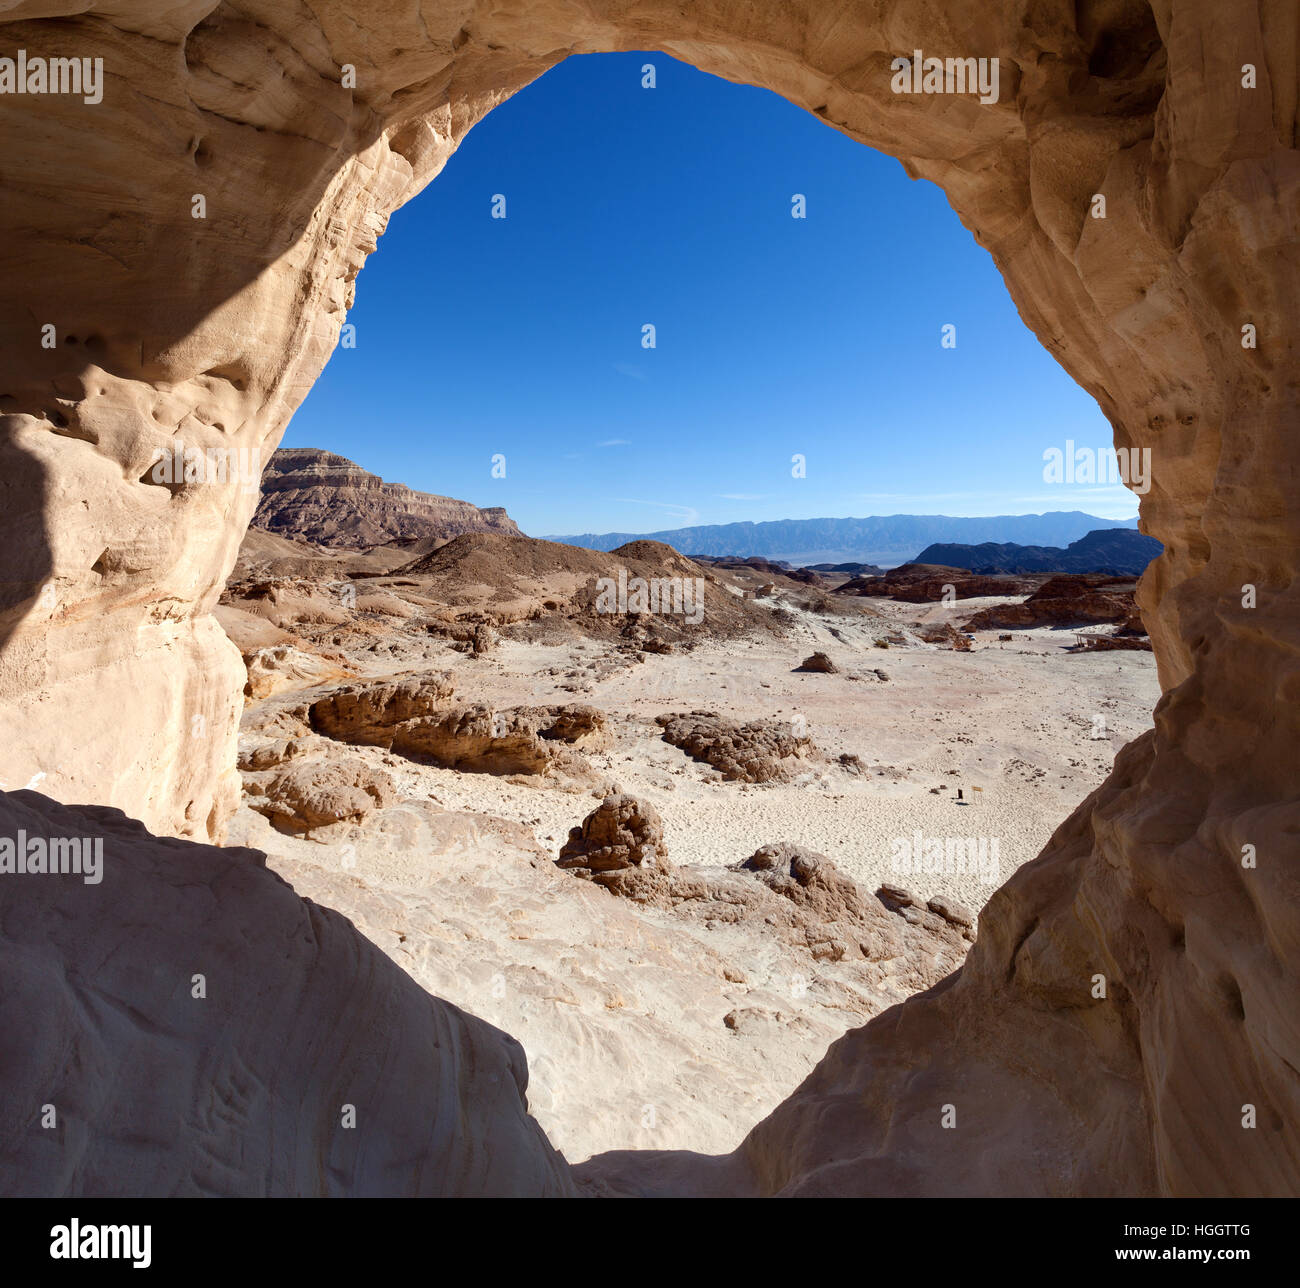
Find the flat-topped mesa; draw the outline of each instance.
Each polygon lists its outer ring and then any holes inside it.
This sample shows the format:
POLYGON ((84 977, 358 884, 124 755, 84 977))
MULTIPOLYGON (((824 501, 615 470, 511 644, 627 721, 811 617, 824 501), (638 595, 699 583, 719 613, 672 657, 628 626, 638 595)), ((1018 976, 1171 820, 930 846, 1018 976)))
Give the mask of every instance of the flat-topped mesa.
POLYGON ((470 532, 519 532, 503 507, 479 508, 468 502, 415 490, 403 484, 388 482, 341 456, 310 447, 276 450, 269 459, 262 480, 262 495, 251 524, 267 531, 328 546, 363 547, 399 540, 430 538, 447 539, 470 532))

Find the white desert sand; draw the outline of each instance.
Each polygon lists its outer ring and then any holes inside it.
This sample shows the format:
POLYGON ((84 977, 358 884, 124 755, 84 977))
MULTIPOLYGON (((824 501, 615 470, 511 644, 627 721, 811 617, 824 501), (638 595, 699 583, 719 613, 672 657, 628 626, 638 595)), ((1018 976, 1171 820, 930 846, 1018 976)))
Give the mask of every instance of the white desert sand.
MULTIPOLYGON (((1015 632, 1013 641, 1000 645, 997 632, 981 632, 969 653, 920 645, 877 649, 878 626, 820 619, 798 611, 791 640, 711 642, 690 653, 657 655, 601 679, 593 673, 605 649, 595 642, 560 648, 502 642, 491 658, 457 662, 458 689, 504 708, 523 703, 581 701, 607 712, 615 743, 587 758, 622 790, 650 801, 661 813, 672 861, 684 864, 732 865, 772 840, 803 844, 828 855, 847 874, 873 890, 885 880, 949 895, 977 910, 1016 867, 1036 856, 1061 820, 1105 778, 1117 749, 1148 728, 1159 692, 1153 656, 1144 652, 1068 653, 1076 632, 1042 628, 1015 632), (758 785, 723 781, 717 772, 664 742, 653 717, 663 712, 709 710, 742 722, 762 717, 806 721, 810 736, 831 762, 810 765, 799 781, 758 785), (897 870, 919 831, 922 839, 983 838, 996 853, 996 867, 976 874, 897 870), (837 675, 794 670, 814 646, 825 649, 840 667, 837 675), (861 774, 835 763, 841 753, 860 757, 861 774)), ((398 763, 401 789, 455 810, 496 815, 528 826, 541 844, 554 852, 588 809, 564 789, 515 785, 491 776, 398 763)), ((879 600, 872 607, 902 626, 918 619, 917 607, 879 600)), ((962 600, 961 616, 1005 600, 962 600)))
MULTIPOLYGON (((1073 631, 1024 629, 1002 644, 996 632, 978 632, 971 653, 923 645, 910 626, 951 613, 958 621, 990 601, 963 601, 954 611, 874 600, 863 617, 824 617, 787 603, 786 636, 759 635, 634 659, 604 639, 577 638, 550 645, 502 639, 483 657, 407 634, 396 655, 351 660, 364 677, 411 670, 452 672, 457 698, 504 710, 524 704, 584 703, 607 714, 607 745, 583 753, 597 775, 658 809, 671 863, 723 869, 770 842, 791 841, 821 852, 869 892, 891 880, 927 897, 949 895, 977 911, 1016 865, 1031 860, 1073 807, 1102 782, 1118 747, 1148 727, 1158 691, 1152 655, 1142 652, 1068 653, 1073 631), (803 719, 817 749, 794 782, 733 783, 663 740, 656 714, 709 710, 737 721, 803 719), (997 877, 893 869, 894 840, 919 831, 924 838, 983 837, 997 842, 997 877), (832 656, 836 674, 795 670, 817 648, 832 656), (860 773, 840 763, 841 754, 860 758, 860 773), (874 643, 887 635, 906 642, 885 649, 874 643)), ((282 835, 245 802, 228 839, 260 848, 299 893, 343 912, 423 987, 513 1034, 528 1053, 531 1112, 572 1162, 609 1149, 656 1148, 726 1152, 796 1088, 837 1037, 951 971, 956 959, 887 955, 878 960, 826 960, 760 924, 697 920, 674 910, 641 907, 553 867, 561 845, 605 793, 598 785, 440 769, 378 747, 341 743, 310 733, 304 755, 361 761, 384 786, 385 805, 358 822, 341 822, 301 836, 282 835)), ((264 746, 291 691, 249 705, 244 746, 264 746)))

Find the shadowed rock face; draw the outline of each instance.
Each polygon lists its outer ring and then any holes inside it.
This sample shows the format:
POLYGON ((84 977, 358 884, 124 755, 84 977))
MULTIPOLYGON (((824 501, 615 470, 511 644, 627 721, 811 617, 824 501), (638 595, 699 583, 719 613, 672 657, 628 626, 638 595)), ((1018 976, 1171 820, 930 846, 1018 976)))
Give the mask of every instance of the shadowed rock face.
MULTIPOLYGON (((1112 3, 921 0, 852 8, 811 0, 762 7, 736 1, 442 6, 319 0, 310 7, 145 0, 131 7, 18 1, 0 23, 7 47, 105 59, 105 101, 93 108, 68 95, 5 104, 5 173, 23 176, 23 197, 0 212, 0 266, 11 305, 0 314, 0 429, 4 468, 0 782, 118 805, 158 830, 216 836, 232 803, 242 665, 210 615, 257 499, 241 477, 158 483, 151 466, 175 446, 268 454, 336 342, 358 273, 391 212, 434 178, 472 124, 566 53, 659 47, 711 73, 768 87, 937 183, 999 267, 1024 320, 1109 417, 1118 447, 1152 449, 1152 488, 1142 499, 1143 529, 1164 544, 1138 591, 1165 689, 1153 733, 1124 750, 1111 777, 988 905, 960 975, 839 1040, 810 1079, 725 1162, 633 1155, 591 1163, 589 1178, 612 1189, 808 1193, 1292 1193, 1300 1188, 1297 844, 1300 722, 1300 507, 1296 506, 1297 48, 1292 0, 1116 0, 1112 3), (890 58, 914 50, 1001 58, 1001 99, 890 93, 890 58), (940 1130, 940 1109, 951 1102, 960 1128, 940 1130), (1094 193, 1106 196, 1106 218, 1089 217, 1094 193)), ((105 1141, 77 1176, 171 1183, 177 1143, 140 1131, 105 1141)), ((383 1167, 312 1184, 368 1193, 389 1174, 383 1167)), ((215 948, 235 940, 216 911, 200 932, 215 948)), ((418 1137, 396 1122, 389 1148, 419 1158, 418 1137)), ((523 1170, 520 1188, 557 1185, 551 1164, 523 1170)), ((123 1005, 139 1006, 135 978, 122 982, 123 1005)), ((34 1175, 50 1164, 6 1150, 34 1175)), ((30 993, 9 990, 5 1004, 25 1010, 30 993)), ((128 1049, 104 1037, 107 1065, 128 1049)), ((251 1032, 250 1009, 225 1034, 251 1032)), ((251 1186, 247 1158, 230 1185, 251 1186)))
POLYGON ((7 983, 0 1000, 6 1055, 0 1127, 0 1191, 7 1195, 206 1195, 281 1196, 571 1193, 566 1165, 527 1113, 525 1053, 508 1035, 428 994, 339 914, 301 899, 253 850, 218 848, 155 836, 111 808, 65 808, 33 792, 0 795, 0 836, 100 842, 100 880, 90 885, 76 874, 11 874, 0 877, 0 965, 7 983), (39 1127, 43 1105, 55 1106, 54 1127, 39 1127), (350 1104, 355 1126, 343 1125, 350 1104))

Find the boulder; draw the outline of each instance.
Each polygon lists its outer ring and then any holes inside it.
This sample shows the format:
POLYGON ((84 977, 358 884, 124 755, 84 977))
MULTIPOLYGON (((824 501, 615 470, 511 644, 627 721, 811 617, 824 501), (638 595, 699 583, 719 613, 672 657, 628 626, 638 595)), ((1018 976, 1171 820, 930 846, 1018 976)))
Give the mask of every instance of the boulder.
POLYGON ((697 711, 656 716, 656 721, 663 729, 663 740, 680 748, 694 759, 713 766, 726 780, 759 783, 788 780, 810 769, 809 758, 817 752, 804 724, 768 718, 739 724, 711 712, 697 711))
POLYGON ((804 660, 796 670, 806 672, 813 672, 833 674, 838 673, 839 669, 829 656, 825 652, 817 651, 804 660))
POLYGON ((595 874, 631 868, 667 867, 667 849, 664 841, 662 821, 655 808, 631 795, 610 795, 576 827, 572 828, 557 861, 557 866, 567 870, 580 869, 595 874))
POLYGON ((355 756, 333 756, 323 759, 293 759, 281 765, 266 779, 258 780, 246 775, 245 782, 252 808, 265 815, 278 830, 291 833, 305 833, 343 821, 357 821, 371 810, 389 803, 395 798, 393 781, 389 775, 355 756))
POLYGON ((557 867, 608 889, 611 893, 642 902, 661 901, 669 888, 671 868, 664 839, 662 820, 651 805, 630 795, 618 794, 609 796, 576 827, 572 828, 557 860, 557 867))

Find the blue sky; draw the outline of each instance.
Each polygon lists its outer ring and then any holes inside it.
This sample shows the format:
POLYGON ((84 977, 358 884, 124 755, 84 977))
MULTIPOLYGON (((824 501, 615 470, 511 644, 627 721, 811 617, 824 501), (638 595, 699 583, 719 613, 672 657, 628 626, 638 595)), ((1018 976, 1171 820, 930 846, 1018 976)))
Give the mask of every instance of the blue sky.
POLYGON ((287 431, 283 445, 330 449, 395 482, 485 505, 503 505, 529 534, 656 530, 698 523, 899 513, 994 514, 1080 509, 1111 519, 1136 514, 1136 499, 1123 488, 1045 485, 1042 452, 1054 446, 1108 447, 1112 432, 1101 412, 1024 327, 989 256, 961 225, 937 186, 908 179, 897 161, 859 145, 769 92, 709 77, 660 53, 572 57, 508 101, 472 130, 438 179, 396 214, 357 282, 354 349, 339 348, 287 431), (791 218, 793 194, 805 195, 807 219, 791 218), (956 348, 940 347, 943 325, 956 325, 956 348), (656 65, 656 88, 641 87, 644 63, 656 65), (491 218, 494 195, 505 195, 506 219, 491 218), (806 458, 806 477, 792 477, 793 455, 806 458), (644 324, 654 325, 656 348, 643 348, 644 324), (491 475, 496 454, 505 456, 505 478, 491 475))

